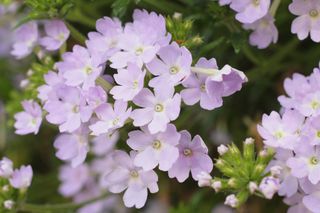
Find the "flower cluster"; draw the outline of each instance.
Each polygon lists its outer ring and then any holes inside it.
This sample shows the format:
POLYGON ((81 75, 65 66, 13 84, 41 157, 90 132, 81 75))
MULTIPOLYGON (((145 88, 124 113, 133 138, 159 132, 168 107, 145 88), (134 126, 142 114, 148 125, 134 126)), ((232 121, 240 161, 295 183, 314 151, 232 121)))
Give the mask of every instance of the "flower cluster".
MULTIPOLYGON (((123 26, 117 18, 104 17, 96 22, 97 32, 89 32, 85 47, 76 44, 70 52, 63 53, 62 61, 56 63, 53 70, 44 75, 45 84, 38 88, 39 105, 35 99, 23 102, 24 111, 15 115, 17 134, 38 133, 43 114, 48 122, 58 126, 61 134, 55 139, 56 157, 79 169, 81 174, 86 173, 85 161, 89 151, 102 152, 119 132, 131 124, 138 129, 128 132, 127 144, 132 150, 129 154, 121 150, 113 150, 108 154, 110 162, 105 165, 104 171, 101 175, 104 188, 113 193, 125 192, 123 198, 126 207, 142 208, 147 200, 148 191, 154 193, 158 191, 158 177, 154 169, 168 172, 169 178, 174 178, 183 183, 191 175, 196 180, 200 172, 211 172, 213 164, 208 154, 208 150, 200 135, 192 137, 187 130, 179 131, 172 122, 179 118, 182 101, 187 105, 193 105, 199 102, 202 108, 209 110, 222 106, 224 97, 229 96, 241 89, 242 85, 247 79, 243 72, 226 65, 220 70, 214 59, 200 58, 194 67, 191 53, 187 48, 171 41, 171 35, 167 32, 164 17, 153 12, 149 13, 143 10, 134 10, 133 21, 123 26)), ((67 184, 73 181, 76 174, 68 174, 67 169, 62 172, 61 178, 67 185, 61 189, 63 194, 73 196, 85 183, 78 180, 74 187, 67 184)), ((47 27, 50 36, 41 40, 41 44, 46 44, 47 50, 59 46, 62 40, 54 40, 57 30, 50 31, 53 27, 47 27)), ((29 23, 21 27, 33 35, 34 23, 29 23)), ((25 40, 20 41, 25 45, 25 40)))
MULTIPOLYGON (((250 35, 249 41, 251 45, 256 46, 260 49, 263 49, 267 47, 272 43, 276 43, 278 39, 278 31, 275 25, 275 14, 280 2, 279 0, 273 0, 271 5, 271 0, 219 0, 220 5, 229 5, 231 9, 237 13, 235 17, 237 20, 243 24, 243 28, 249 30, 253 31, 250 35)), ((298 17, 292 22, 291 32, 297 35, 300 40, 303 40, 307 38, 310 33, 311 39, 315 42, 320 42, 320 26, 319 22, 320 18, 320 2, 317 0, 293 0, 289 7, 290 12, 298 17)))
POLYGON ((233 208, 236 208, 242 205, 248 198, 251 194, 257 194, 270 200, 278 190, 280 185, 278 178, 272 174, 271 175, 267 172, 265 170, 273 156, 274 152, 270 149, 265 149, 259 152, 259 154, 255 157, 254 140, 251 138, 247 138, 243 143, 243 152, 240 151, 235 144, 227 145, 229 146, 221 145, 218 148, 218 152, 220 156, 216 161, 215 167, 223 174, 223 178, 216 177, 212 178, 211 175, 205 172, 201 172, 198 176, 198 185, 201 187, 211 187, 217 192, 224 192, 233 193, 226 197, 225 204, 233 208))
POLYGON ((0 185, 1 189, 0 202, 0 208, 1 212, 14 209, 15 202, 19 197, 21 198, 22 196, 17 194, 24 194, 31 183, 33 175, 33 171, 30 165, 26 166, 22 165, 19 169, 13 169, 13 163, 9 158, 3 157, 0 161, 0 185))
POLYGON ((311 75, 306 77, 300 74, 294 74, 293 77, 285 80, 284 85, 285 90, 288 96, 279 96, 280 103, 283 108, 281 113, 273 112, 269 115, 263 115, 262 124, 258 126, 258 130, 263 139, 266 146, 274 148, 276 152, 275 158, 270 164, 269 168, 272 173, 279 177, 281 181, 278 194, 286 197, 285 202, 292 206, 290 210, 300 212, 304 211, 307 212, 319 212, 318 203, 319 203, 320 165, 320 151, 319 147, 320 135, 320 88, 319 84, 320 76, 320 70, 316 67, 311 75))
POLYGON ((45 20, 43 26, 44 24, 44 33, 41 32, 38 25, 40 24, 35 21, 29 22, 21 26, 15 31, 13 48, 11 52, 12 55, 19 59, 23 58, 29 55, 39 45, 48 51, 54 51, 59 49, 64 43, 68 38, 70 33, 63 21, 59 20, 45 20))

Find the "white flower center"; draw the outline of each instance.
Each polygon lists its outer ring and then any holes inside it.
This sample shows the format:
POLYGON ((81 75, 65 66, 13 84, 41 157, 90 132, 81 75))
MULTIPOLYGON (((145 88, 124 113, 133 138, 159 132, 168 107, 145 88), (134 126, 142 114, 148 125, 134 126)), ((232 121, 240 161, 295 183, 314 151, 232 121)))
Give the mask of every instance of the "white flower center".
POLYGON ((136 49, 135 52, 136 56, 138 56, 142 54, 144 50, 142 47, 140 47, 136 49))
POLYGON ((139 173, 135 170, 133 170, 130 172, 130 176, 133 178, 138 178, 139 177, 139 173))
POLYGON ((309 15, 314 18, 318 16, 319 14, 319 12, 315 9, 313 9, 309 11, 309 15))
POLYGON ((174 75, 178 73, 180 70, 181 69, 177 66, 172 66, 169 70, 170 74, 174 75))
POLYGON ((138 87, 138 82, 139 81, 135 80, 134 79, 132 87, 133 89, 137 89, 138 87))
POLYGON ((183 150, 183 154, 186 156, 191 156, 192 154, 192 150, 188 148, 187 148, 183 150))
POLYGON ((155 140, 152 144, 152 147, 157 150, 159 150, 161 147, 161 142, 159 140, 155 140))
POLYGON ((320 107, 320 103, 318 101, 314 100, 310 103, 312 109, 315 110, 316 110, 320 107))
POLYGON ((162 112, 164 110, 164 106, 161 104, 156 104, 154 108, 154 111, 158 112, 162 112))
POLYGON ((85 73, 88 75, 92 73, 93 71, 92 67, 88 66, 86 66, 85 69, 85 73))
POLYGON ((284 137, 284 133, 282 131, 278 131, 274 133, 274 137, 276 137, 276 139, 280 139, 284 137))
POLYGON ((115 118, 112 123, 115 127, 119 122, 121 120, 119 118, 115 118))
POLYGON ((319 162, 318 158, 314 156, 310 158, 310 164, 315 165, 317 165, 319 162))
POLYGON ((260 0, 252 0, 252 4, 255 6, 259 6, 260 4, 260 0))
POLYGON ((77 113, 81 110, 80 109, 78 105, 75 105, 74 107, 73 105, 72 112, 77 113))

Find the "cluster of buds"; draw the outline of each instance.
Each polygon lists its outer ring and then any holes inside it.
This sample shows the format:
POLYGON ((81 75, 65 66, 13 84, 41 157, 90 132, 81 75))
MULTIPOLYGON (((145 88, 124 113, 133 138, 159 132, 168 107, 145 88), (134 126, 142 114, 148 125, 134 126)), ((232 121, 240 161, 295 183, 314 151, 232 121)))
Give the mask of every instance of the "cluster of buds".
POLYGON ((208 186, 213 188, 217 192, 223 192, 232 193, 226 197, 225 204, 235 208, 239 207, 247 200, 249 196, 253 194, 264 197, 270 200, 278 190, 279 186, 279 180, 275 173, 266 172, 267 167, 274 154, 273 149, 265 149, 259 152, 256 158, 254 144, 254 140, 251 138, 247 138, 243 143, 243 152, 241 152, 235 144, 227 145, 229 146, 221 145, 218 148, 219 157, 216 161, 215 166, 222 174, 223 178, 217 177, 212 178, 209 174, 201 173, 198 183, 200 187, 208 186))

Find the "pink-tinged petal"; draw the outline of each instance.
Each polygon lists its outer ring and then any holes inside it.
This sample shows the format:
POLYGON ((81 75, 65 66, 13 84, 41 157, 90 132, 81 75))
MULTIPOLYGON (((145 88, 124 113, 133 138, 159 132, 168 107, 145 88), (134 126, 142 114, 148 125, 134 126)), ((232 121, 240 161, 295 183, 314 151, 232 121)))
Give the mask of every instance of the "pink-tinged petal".
POLYGON ((153 118, 154 114, 154 112, 153 108, 145 108, 141 109, 137 109, 133 110, 130 116, 134 121, 133 120, 133 125, 136 126, 143 126, 151 122, 153 118))
POLYGON ((125 206, 129 208, 134 206, 138 209, 142 208, 145 205, 147 198, 148 195, 147 188, 140 188, 132 187, 128 187, 128 188, 124 194, 123 199, 125 206))
POLYGON ((183 158, 182 160, 180 156, 178 159, 173 165, 170 169, 168 173, 170 178, 177 178, 177 180, 181 183, 183 182, 189 177, 190 169, 186 163, 185 163, 183 158))
POLYGON ((163 113, 154 113, 154 115, 152 121, 148 124, 148 128, 151 134, 154 134, 160 132, 164 132, 166 130, 167 126, 167 125, 170 121, 167 116, 163 113))
POLYGON ((150 107, 154 106, 155 100, 155 98, 152 92, 148 89, 144 88, 145 89, 142 89, 140 93, 133 99, 133 103, 141 107, 150 107))
POLYGON ((200 99, 201 92, 199 88, 189 88, 182 90, 181 93, 180 93, 183 100, 185 104, 189 105, 193 105, 197 103, 200 99))
POLYGON ((154 169, 158 164, 158 162, 157 155, 154 149, 150 146, 143 150, 143 151, 138 153, 135 158, 134 161, 135 166, 141 167, 144 169, 142 170, 148 171, 154 169))
POLYGON ((310 23, 308 17, 304 16, 301 16, 297 18, 292 22, 291 31, 292 33, 297 34, 299 39, 302 40, 306 39, 308 36, 310 29, 310 23))
POLYGON ((175 94, 174 98, 173 96, 172 102, 171 100, 166 106, 166 113, 168 117, 170 120, 174 120, 177 119, 180 113, 181 97, 179 94, 175 94))
POLYGON ((176 161, 177 160, 179 156, 179 152, 178 148, 175 147, 170 145, 165 145, 162 149, 160 154, 159 155, 159 170, 164 171, 168 171, 176 161))
POLYGON ((135 150, 139 150, 143 149, 149 145, 153 141, 153 137, 149 134, 141 131, 139 130, 135 130, 137 131, 132 131, 128 133, 129 139, 128 137, 127 143, 130 147, 131 148, 135 150))

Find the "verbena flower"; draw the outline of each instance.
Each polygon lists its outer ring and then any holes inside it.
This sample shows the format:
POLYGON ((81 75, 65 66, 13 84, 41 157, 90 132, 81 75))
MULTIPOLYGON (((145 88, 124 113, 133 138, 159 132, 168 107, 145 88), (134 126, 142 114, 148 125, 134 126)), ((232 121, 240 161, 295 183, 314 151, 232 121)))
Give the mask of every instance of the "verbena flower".
POLYGON ((249 39, 249 43, 254 46, 256 46, 260 49, 263 49, 267 47, 272 43, 276 43, 278 40, 278 31, 274 23, 275 19, 269 14, 267 14, 267 15, 250 24, 245 24, 242 26, 246 29, 254 30, 253 31, 250 35, 249 39))
POLYGON ((24 166, 24 165, 19 168, 21 169, 15 169, 10 179, 9 180, 11 185, 15 188, 20 189, 24 189, 28 188, 31 184, 32 179, 33 175, 33 171, 30 165, 28 166, 24 166))
POLYGON ((113 158, 117 167, 110 173, 104 177, 110 184, 109 189, 112 193, 119 193, 125 190, 124 196, 123 197, 124 203, 126 207, 134 207, 139 208, 143 207, 147 199, 148 193, 148 189, 151 193, 155 193, 159 190, 157 185, 158 177, 153 170, 147 171, 142 170, 142 168, 134 166, 133 161, 135 157, 136 152, 131 152, 130 156, 126 153, 122 151, 115 151, 113 158))
POLYGON ((180 132, 181 136, 180 141, 178 145, 179 151, 179 157, 177 161, 173 165, 170 169, 168 173, 170 178, 176 178, 180 182, 184 182, 189 176, 190 172, 191 172, 193 179, 196 180, 198 179, 198 175, 202 172, 210 173, 213 167, 213 163, 211 159, 208 155, 208 150, 205 144, 199 135, 196 135, 192 140, 190 133, 184 130, 180 132))
POLYGON ((19 27, 15 32, 15 36, 14 40, 13 49, 10 53, 19 59, 23 58, 29 55, 33 50, 33 49, 37 43, 39 38, 38 27, 36 22, 29 22, 19 27))
POLYGON ((129 117, 131 113, 131 108, 127 108, 127 102, 125 102, 118 100, 119 101, 115 101, 114 106, 108 103, 102 104, 95 110, 95 112, 99 120, 93 124, 89 126, 90 130, 91 130, 93 135, 98 135, 112 131, 122 127, 125 123, 125 122, 129 117))
POLYGON ((306 39, 309 35, 310 34, 311 39, 316 42, 320 42, 320 2, 316 0, 293 0, 293 1, 289 6, 289 8, 290 12, 297 16, 300 16, 293 21, 291 29, 291 32, 297 35, 300 40, 302 40, 306 39))
POLYGON ((172 166, 179 156, 179 149, 175 146, 179 143, 180 135, 177 131, 175 126, 170 123, 167 127, 165 132, 161 132, 153 135, 149 132, 147 127, 141 127, 142 131, 138 130, 129 132, 129 137, 127 141, 128 145, 134 150, 139 151, 134 160, 134 165, 141 167, 146 171, 153 170, 158 164, 160 170, 164 171, 168 171, 172 166))
POLYGON ((72 52, 68 52, 63 55, 63 61, 56 64, 59 71, 65 79, 65 84, 71 86, 82 86, 84 90, 86 90, 95 85, 95 81, 101 73, 102 67, 94 64, 89 52, 87 49, 78 45, 75 45, 72 52))
POLYGON ((31 133, 37 134, 39 130, 40 126, 42 122, 42 110, 39 104, 31 100, 27 100, 22 102, 22 104, 24 111, 17 113, 14 117, 16 121, 15 122, 14 126, 16 129, 15 133, 21 135, 23 135, 31 133))
POLYGON ((133 124, 136 126, 141 126, 148 125, 148 128, 151 134, 155 134, 156 133, 165 131, 169 122, 177 119, 180 113, 181 96, 178 94, 173 94, 173 90, 155 90, 155 95, 148 89, 144 88, 133 100, 133 103, 143 108, 136 109, 132 111, 131 116, 133 120, 133 124))
POLYGON ((38 43, 43 46, 48 50, 51 51, 58 50, 64 43, 68 38, 70 34, 70 32, 62 20, 51 20, 49 21, 45 21, 44 27, 45 33, 46 31, 46 36, 41 38, 38 43))
POLYGON ((236 19, 242 23, 249 23, 249 24, 254 22, 266 15, 269 9, 271 1, 269 0, 232 0, 230 5, 230 9, 231 8, 237 12, 236 17, 236 19))
POLYGON ((112 94, 114 99, 118 100, 120 99, 124 101, 129 101, 133 99, 142 89, 144 85, 144 79, 146 72, 147 71, 142 71, 137 65, 130 63, 129 62, 127 69, 119 69, 117 74, 113 75, 115 80, 119 85, 114 86, 109 93, 112 94))

